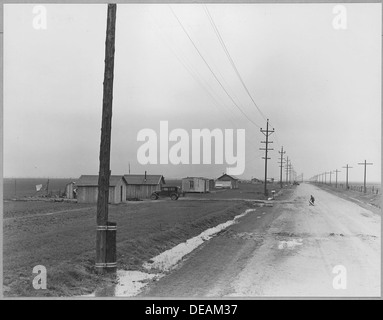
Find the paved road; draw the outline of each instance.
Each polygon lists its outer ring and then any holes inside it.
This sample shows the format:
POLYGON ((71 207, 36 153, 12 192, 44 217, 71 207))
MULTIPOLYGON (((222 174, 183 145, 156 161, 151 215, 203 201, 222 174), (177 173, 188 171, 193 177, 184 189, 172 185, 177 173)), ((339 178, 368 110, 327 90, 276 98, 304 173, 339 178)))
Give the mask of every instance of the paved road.
POLYGON ((369 211, 352 202, 339 198, 310 184, 301 184, 296 189, 290 201, 276 202, 274 206, 260 208, 241 219, 239 223, 229 228, 193 252, 178 268, 148 287, 140 296, 153 297, 246 297, 271 296, 277 297, 290 296, 380 296, 380 267, 381 221, 380 216, 369 211), (315 206, 308 206, 308 200, 311 193, 316 199, 315 206))

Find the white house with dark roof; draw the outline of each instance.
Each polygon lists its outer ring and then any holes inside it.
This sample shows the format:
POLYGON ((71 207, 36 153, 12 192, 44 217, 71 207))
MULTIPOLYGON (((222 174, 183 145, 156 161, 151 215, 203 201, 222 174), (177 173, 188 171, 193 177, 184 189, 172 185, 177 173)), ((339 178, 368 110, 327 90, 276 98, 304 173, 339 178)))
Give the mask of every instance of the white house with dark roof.
POLYGON ((123 175, 127 183, 126 199, 150 199, 151 194, 155 191, 159 191, 165 183, 165 179, 164 179, 163 175, 150 175, 146 174, 129 174, 123 175))
POLYGON ((182 179, 182 191, 192 193, 206 193, 210 191, 211 186, 210 179, 202 177, 187 177, 182 179))
MULTIPOLYGON (((76 181, 77 191, 77 199, 78 203, 97 203, 98 195, 98 175, 83 175, 76 181)), ((123 175, 111 175, 109 183, 109 203, 116 204, 126 202, 126 193, 127 183, 123 175)))

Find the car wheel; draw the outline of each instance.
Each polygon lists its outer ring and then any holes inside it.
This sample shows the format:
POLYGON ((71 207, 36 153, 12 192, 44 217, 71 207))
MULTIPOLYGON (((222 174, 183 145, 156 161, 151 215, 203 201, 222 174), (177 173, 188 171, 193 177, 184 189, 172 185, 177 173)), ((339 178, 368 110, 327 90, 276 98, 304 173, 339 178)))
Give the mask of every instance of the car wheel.
POLYGON ((177 200, 178 198, 178 196, 173 194, 172 196, 171 194, 171 200, 177 200))
POLYGON ((157 200, 158 198, 159 197, 155 195, 151 195, 151 200, 157 200))

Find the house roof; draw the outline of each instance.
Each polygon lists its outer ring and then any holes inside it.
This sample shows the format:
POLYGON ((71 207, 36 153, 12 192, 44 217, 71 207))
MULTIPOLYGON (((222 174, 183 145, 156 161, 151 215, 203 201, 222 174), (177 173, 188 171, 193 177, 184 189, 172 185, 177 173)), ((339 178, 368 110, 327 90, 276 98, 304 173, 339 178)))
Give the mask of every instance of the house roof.
MULTIPOLYGON (((83 175, 76 181, 77 186, 98 186, 98 175, 83 175)), ((109 181, 109 186, 113 187, 116 186, 121 179, 126 182, 124 176, 120 175, 111 175, 109 181)))
POLYGON ((163 176, 164 175, 146 175, 146 181, 145 179, 145 175, 143 174, 127 174, 123 176, 129 185, 158 185, 162 181, 163 184, 165 184, 165 180, 163 176))
POLYGON ((233 180, 238 180, 238 179, 229 175, 225 174, 223 174, 223 175, 216 179, 217 180, 218 180, 225 177, 231 178, 233 180))
POLYGON ((211 180, 213 179, 202 177, 186 177, 181 179, 200 179, 207 180, 211 180))

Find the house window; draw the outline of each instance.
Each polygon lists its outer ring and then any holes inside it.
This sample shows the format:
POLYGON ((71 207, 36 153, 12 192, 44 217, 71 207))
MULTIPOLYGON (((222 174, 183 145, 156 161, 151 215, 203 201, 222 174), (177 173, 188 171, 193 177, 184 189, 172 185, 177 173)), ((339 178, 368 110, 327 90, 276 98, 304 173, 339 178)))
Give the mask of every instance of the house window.
POLYGON ((190 189, 194 189, 194 181, 189 181, 190 185, 190 189))

